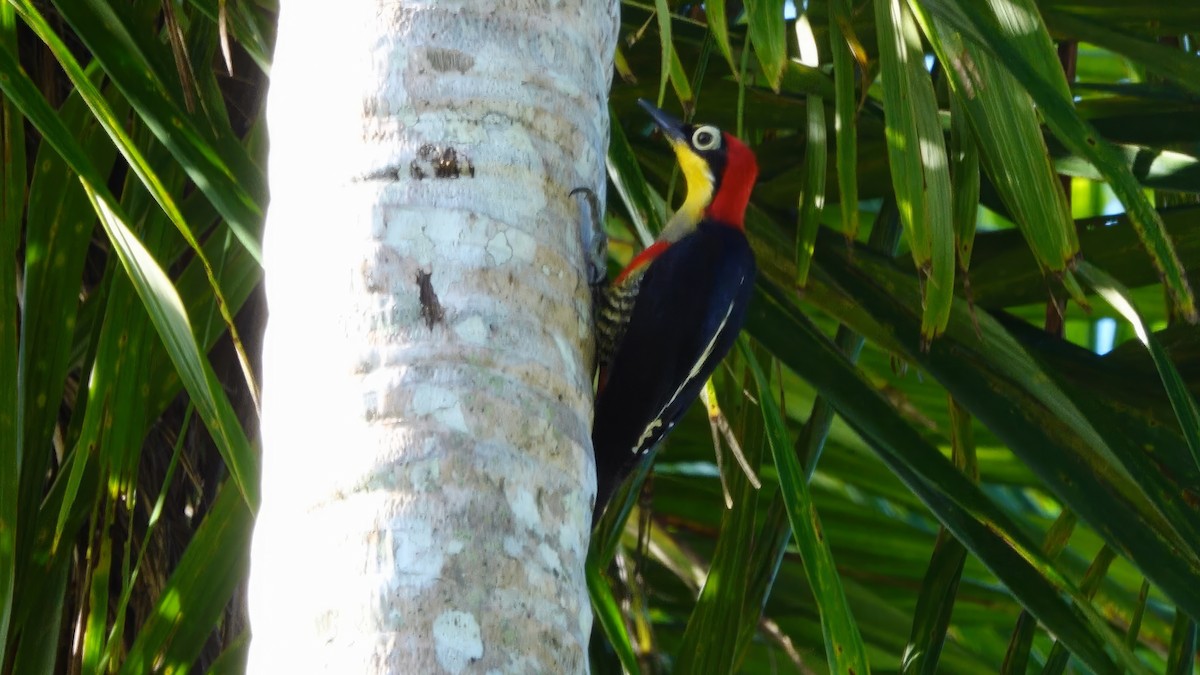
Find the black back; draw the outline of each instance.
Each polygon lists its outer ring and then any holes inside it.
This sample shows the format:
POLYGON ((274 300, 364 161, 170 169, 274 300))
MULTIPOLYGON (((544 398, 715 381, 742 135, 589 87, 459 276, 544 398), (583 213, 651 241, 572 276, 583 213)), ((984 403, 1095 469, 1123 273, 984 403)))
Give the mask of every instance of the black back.
POLYGON ((743 232, 732 227, 704 220, 696 231, 670 246, 650 264, 644 275, 626 332, 611 360, 603 389, 597 394, 592 439, 596 457, 598 489, 595 513, 598 518, 611 494, 647 451, 661 440, 698 396, 707 379, 731 347, 743 325, 756 271, 754 258, 743 232), (656 418, 663 423, 646 433, 656 418))

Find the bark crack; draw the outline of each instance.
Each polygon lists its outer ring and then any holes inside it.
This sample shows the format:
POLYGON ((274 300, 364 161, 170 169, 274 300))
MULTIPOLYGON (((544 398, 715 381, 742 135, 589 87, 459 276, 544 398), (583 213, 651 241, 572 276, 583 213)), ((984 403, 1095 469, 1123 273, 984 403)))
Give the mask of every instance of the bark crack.
POLYGON ((419 299, 421 306, 421 316, 431 331, 435 324, 443 321, 445 314, 431 283, 432 273, 417 269, 416 280, 419 290, 419 299))

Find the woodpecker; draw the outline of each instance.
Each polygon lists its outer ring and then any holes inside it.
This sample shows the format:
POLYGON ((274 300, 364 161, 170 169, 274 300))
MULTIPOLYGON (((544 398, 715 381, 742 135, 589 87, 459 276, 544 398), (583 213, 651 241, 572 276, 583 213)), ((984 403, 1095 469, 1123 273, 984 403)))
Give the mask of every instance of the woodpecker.
POLYGON ((754 154, 734 136, 710 125, 687 125, 645 101, 639 100, 672 146, 685 178, 687 193, 681 208, 671 217, 657 240, 635 257, 603 293, 595 314, 599 371, 592 436, 597 472, 597 493, 594 520, 598 519, 611 495, 642 458, 671 430, 695 399, 742 329, 756 271, 755 260, 744 233, 744 214, 758 173, 754 154))

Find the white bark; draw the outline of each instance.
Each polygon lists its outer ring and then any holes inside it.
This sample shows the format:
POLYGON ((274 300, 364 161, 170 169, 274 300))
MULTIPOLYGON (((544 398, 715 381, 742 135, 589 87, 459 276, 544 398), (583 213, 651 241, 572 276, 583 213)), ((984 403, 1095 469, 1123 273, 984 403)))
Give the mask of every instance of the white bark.
POLYGON ((603 190, 607 92, 617 17, 616 0, 351 1, 338 3, 292 2, 283 4, 268 113, 272 196, 265 246, 270 318, 264 352, 264 492, 252 551, 250 673, 561 673, 586 672, 591 613, 583 573, 595 480, 590 449, 591 377, 590 310, 581 229, 586 219, 570 189, 582 186, 603 190))

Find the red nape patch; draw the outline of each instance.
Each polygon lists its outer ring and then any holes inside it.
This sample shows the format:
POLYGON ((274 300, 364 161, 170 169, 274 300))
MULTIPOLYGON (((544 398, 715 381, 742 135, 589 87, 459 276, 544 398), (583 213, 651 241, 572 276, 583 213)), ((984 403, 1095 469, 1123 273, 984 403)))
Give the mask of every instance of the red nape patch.
POLYGON ((738 139, 727 132, 723 134, 726 147, 726 165, 720 180, 720 187, 712 202, 706 210, 706 215, 711 219, 734 226, 740 229, 744 229, 744 214, 758 174, 758 168, 753 152, 738 139))
POLYGON ((669 242, 661 240, 653 243, 638 254, 622 271, 615 280, 613 284, 620 284, 633 273, 647 265, 665 250, 668 246, 669 242))

